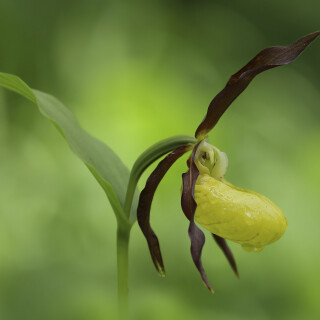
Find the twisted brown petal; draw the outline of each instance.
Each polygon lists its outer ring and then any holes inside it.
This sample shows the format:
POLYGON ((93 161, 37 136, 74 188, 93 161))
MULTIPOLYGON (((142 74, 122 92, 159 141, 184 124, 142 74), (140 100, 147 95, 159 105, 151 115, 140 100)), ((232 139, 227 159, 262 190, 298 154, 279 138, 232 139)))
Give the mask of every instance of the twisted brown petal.
POLYGON ((199 139, 203 138, 215 125, 229 106, 245 89, 253 79, 257 75, 262 72, 275 67, 288 64, 297 58, 302 51, 316 38, 320 35, 320 31, 308 35, 300 39, 291 45, 287 46, 280 46, 270 47, 263 50, 257 55, 245 66, 230 78, 226 86, 211 102, 206 115, 204 119, 197 129, 195 136, 199 139))
POLYGON ((188 232, 191 242, 191 253, 193 261, 197 268, 199 272, 204 283, 207 287, 212 293, 214 292, 210 284, 207 279, 205 272, 202 265, 201 258, 202 249, 205 242, 205 238, 204 234, 196 225, 194 221, 194 216, 197 205, 194 199, 194 190, 196 181, 199 175, 199 172, 194 162, 195 153, 199 145, 199 142, 194 149, 190 159, 189 158, 187 163, 189 167, 188 172, 182 175, 183 181, 183 189, 181 201, 181 205, 184 213, 190 222, 188 232))
POLYGON ((223 252, 229 263, 231 267, 235 273, 238 278, 239 276, 235 260, 232 253, 225 240, 225 239, 222 238, 214 234, 212 234, 213 237, 216 242, 223 252))
POLYGON ((145 187, 142 191, 140 195, 138 207, 137 212, 137 219, 140 227, 148 243, 149 248, 152 259, 155 266, 158 272, 161 276, 165 276, 165 270, 163 262, 158 239, 150 225, 150 211, 153 197, 158 186, 160 182, 166 173, 176 160, 182 156, 185 152, 189 151, 191 146, 188 145, 180 147, 168 155, 160 162, 156 168, 151 174, 148 179, 145 187))

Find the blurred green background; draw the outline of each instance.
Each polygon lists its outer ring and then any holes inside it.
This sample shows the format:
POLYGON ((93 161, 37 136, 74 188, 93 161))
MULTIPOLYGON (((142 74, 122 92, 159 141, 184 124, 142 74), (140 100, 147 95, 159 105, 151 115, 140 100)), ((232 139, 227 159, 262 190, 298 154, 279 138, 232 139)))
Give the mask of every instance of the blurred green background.
MULTIPOLYGON (((319 29, 320 3, 313 0, 293 1, 172 1, 24 0, 0 0, 0 71, 18 75, 32 87, 56 95, 75 113, 83 127, 113 148, 130 168, 138 155, 152 143, 175 134, 193 134, 214 95, 222 89, 231 74, 236 72, 264 47, 289 44, 304 35, 319 29)), ((186 171, 185 158, 180 160, 161 183, 152 208, 152 224, 160 239, 167 271, 165 280, 158 277, 153 267, 145 240, 136 224, 133 228, 130 251, 130 291, 132 319, 217 319, 222 320, 247 319, 320 319, 320 248, 320 168, 318 164, 320 155, 320 43, 319 38, 291 65, 269 71, 257 77, 226 113, 210 135, 210 142, 228 154, 230 165, 226 178, 236 185, 265 194, 281 207, 287 216, 289 227, 283 238, 257 254, 244 252, 239 245, 230 243, 238 264, 240 280, 236 279, 221 252, 208 235, 203 254, 203 263, 210 281, 217 293, 213 296, 204 288, 189 252, 188 223, 180 208, 181 173, 186 171)), ((0 320, 99 320, 116 318, 116 304, 115 219, 103 191, 81 162, 76 159, 54 127, 42 117, 34 106, 14 94, 0 89, 0 320)), ((141 181, 142 188, 149 169, 141 181)))

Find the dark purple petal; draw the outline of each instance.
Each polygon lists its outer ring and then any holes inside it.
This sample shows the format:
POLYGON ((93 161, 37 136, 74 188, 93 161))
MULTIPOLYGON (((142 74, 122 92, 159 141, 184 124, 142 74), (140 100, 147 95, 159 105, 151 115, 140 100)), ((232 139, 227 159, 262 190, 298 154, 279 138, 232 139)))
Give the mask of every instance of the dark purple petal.
POLYGON ((245 89, 256 75, 271 68, 288 64, 297 58, 302 51, 316 38, 320 35, 320 31, 308 35, 300 39, 291 45, 287 46, 280 46, 270 47, 263 50, 257 55, 245 66, 230 78, 226 86, 211 102, 206 115, 204 119, 197 129, 195 136, 199 139, 203 138, 216 124, 220 118, 230 105, 245 89))
POLYGON ((212 234, 213 237, 216 242, 223 252, 229 263, 231 267, 235 273, 238 278, 239 276, 235 260, 231 251, 227 244, 225 239, 218 236, 219 235, 212 234))
POLYGON ((156 168, 151 174, 148 179, 145 187, 142 191, 140 195, 138 207, 137 212, 137 219, 140 227, 148 243, 149 248, 152 259, 155 266, 158 272, 161 276, 165 276, 165 269, 164 267, 161 253, 158 239, 150 225, 150 211, 153 197, 158 186, 160 182, 166 173, 176 160, 182 156, 186 152, 191 148, 189 145, 180 147, 168 155, 160 162, 156 168))
POLYGON ((198 171, 199 170, 195 171, 188 169, 190 170, 182 175, 183 184, 183 188, 181 200, 181 206, 184 213, 188 220, 190 220, 193 218, 197 205, 195 201, 193 196, 195 183, 199 175, 198 171))
POLYGON ((191 157, 187 162, 189 168, 188 172, 182 175, 183 181, 183 189, 181 201, 181 205, 184 213, 190 222, 188 232, 191 242, 191 253, 193 261, 197 268, 199 272, 204 283, 207 287, 212 293, 214 292, 210 284, 207 279, 205 272, 202 265, 201 258, 202 249, 204 245, 205 241, 205 237, 203 232, 197 227, 194 221, 194 216, 197 205, 194 199, 194 190, 197 179, 199 175, 199 172, 194 162, 194 157, 197 149, 199 145, 199 142, 195 147, 192 153, 191 157))
POLYGON ((181 205, 182 209, 188 220, 190 220, 193 218, 197 205, 194 199, 194 190, 196 181, 199 175, 199 172, 194 162, 194 160, 195 154, 199 146, 200 142, 194 147, 192 154, 190 156, 187 161, 187 165, 189 169, 188 172, 184 173, 182 176, 183 183, 183 187, 181 201, 181 205))
POLYGON ((210 284, 207 279, 201 260, 202 249, 204 245, 205 241, 205 236, 203 232, 197 227, 194 221, 194 219, 191 219, 190 222, 188 232, 191 242, 191 253, 193 261, 197 268, 205 285, 209 289, 211 293, 215 293, 214 292, 210 284))

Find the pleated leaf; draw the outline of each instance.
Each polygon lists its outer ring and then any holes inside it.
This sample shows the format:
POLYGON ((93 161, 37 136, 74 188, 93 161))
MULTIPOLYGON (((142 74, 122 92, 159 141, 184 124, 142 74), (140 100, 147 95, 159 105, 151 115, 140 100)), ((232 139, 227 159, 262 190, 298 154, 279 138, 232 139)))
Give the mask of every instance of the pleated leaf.
POLYGON ((131 224, 134 222, 138 199, 136 192, 130 216, 132 217, 129 221, 122 209, 124 204, 129 177, 129 171, 125 166, 120 159, 109 147, 99 140, 93 137, 84 130, 81 127, 70 110, 63 105, 60 101, 51 95, 32 89, 24 82, 19 77, 4 73, 0 73, 0 86, 6 88, 19 94, 33 102, 44 116, 49 119, 63 136, 68 143, 71 149, 85 164, 104 190, 116 214, 117 220, 124 224, 131 224))

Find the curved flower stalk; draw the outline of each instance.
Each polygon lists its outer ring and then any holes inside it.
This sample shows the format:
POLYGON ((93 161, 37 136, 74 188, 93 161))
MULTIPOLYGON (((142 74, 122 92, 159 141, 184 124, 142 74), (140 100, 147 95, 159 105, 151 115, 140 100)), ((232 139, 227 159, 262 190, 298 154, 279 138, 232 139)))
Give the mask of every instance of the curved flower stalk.
POLYGON ((193 261, 198 270, 205 285, 213 294, 213 290, 207 279, 201 260, 201 254, 205 241, 205 235, 196 225, 195 221, 212 233, 213 237, 225 255, 234 272, 238 275, 236 263, 225 239, 241 244, 246 251, 260 252, 267 245, 279 239, 287 229, 287 221, 281 210, 268 198, 253 191, 244 190, 229 183, 224 178, 228 165, 227 155, 207 142, 207 136, 230 105, 245 89, 257 74, 272 68, 288 64, 297 58, 302 51, 315 39, 319 36, 320 32, 315 32, 300 39, 291 45, 266 48, 259 53, 246 65, 231 77, 222 91, 216 95, 209 105, 206 116, 197 129, 195 135, 198 142, 193 147, 189 145, 180 147, 165 157, 151 174, 144 189, 140 195, 137 216, 139 225, 147 240, 152 259, 156 268, 160 275, 166 275, 158 239, 150 225, 150 211, 153 198, 158 185, 165 174, 177 159, 192 148, 192 152, 187 161, 188 171, 182 175, 183 185, 181 200, 182 209, 189 222, 188 232, 191 242, 191 253, 193 261))

